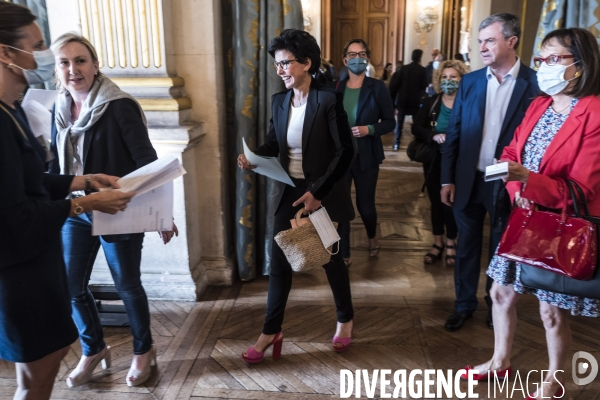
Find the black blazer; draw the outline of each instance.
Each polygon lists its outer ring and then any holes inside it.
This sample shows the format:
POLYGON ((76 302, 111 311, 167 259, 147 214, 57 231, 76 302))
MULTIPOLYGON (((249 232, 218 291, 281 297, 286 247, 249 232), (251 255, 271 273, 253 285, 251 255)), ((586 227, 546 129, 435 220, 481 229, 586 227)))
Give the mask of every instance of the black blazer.
MULTIPOLYGON (((121 177, 157 159, 157 155, 150 141, 147 128, 143 123, 140 108, 133 100, 125 98, 110 102, 107 109, 100 119, 85 133, 83 157, 83 164, 84 174, 102 173, 121 177)), ((54 154, 54 160, 50 163, 49 172, 54 173, 60 173, 56 143, 57 128, 53 123, 51 149, 54 154)))
MULTIPOLYGON (((140 108, 133 100, 125 98, 116 100, 110 102, 107 109, 100 119, 84 134, 83 169, 84 174, 102 173, 121 177, 156 160, 157 155, 150 141, 147 129, 143 122, 140 108)), ((56 143, 57 127, 53 123, 52 132, 51 150, 55 158, 49 163, 49 172, 59 174, 60 168, 56 143)), ((130 234, 120 234, 118 235, 103 235, 102 238, 108 242, 122 241, 131 238, 130 234)))
MULTIPOLYGON (((355 154, 354 142, 343 105, 343 94, 332 89, 320 86, 313 80, 308 97, 302 134, 302 166, 308 189, 316 199, 320 200, 333 221, 342 222, 351 221, 355 216, 350 194, 350 185, 342 178, 350 166, 355 154)), ((262 156, 279 157, 279 161, 286 172, 288 172, 289 160, 287 142, 287 132, 288 118, 293 90, 286 90, 272 96, 272 116, 265 143, 261 146, 255 149, 255 153, 262 156)), ((276 214, 278 212, 283 192, 280 190, 276 203, 276 214)))
MULTIPOLYGON (((356 126, 374 125, 374 134, 355 139, 358 152, 358 161, 354 164, 354 168, 359 168, 363 171, 380 164, 385 159, 381 136, 392 131, 395 126, 394 109, 391 97, 383 81, 377 80, 366 76, 360 91, 357 110, 356 122, 356 126)), ((337 89, 344 93, 348 79, 339 82, 337 89)))
MULTIPOLYGON (((455 200, 453 208, 460 210, 464 209, 468 204, 476 177, 476 170, 481 147, 487 95, 487 66, 463 76, 457 93, 447 131, 445 145, 442 160, 442 184, 456 184, 455 200)), ((505 146, 509 144, 513 138, 515 129, 519 126, 531 102, 540 92, 538 85, 535 71, 521 63, 519 71, 503 122, 494 157, 499 158, 505 146)))
POLYGON ((411 133, 419 140, 428 143, 432 143, 433 138, 437 133, 431 124, 432 121, 437 121, 442 103, 441 94, 437 94, 432 97, 425 97, 419 110, 413 121, 411 128, 411 133))
POLYGON ((395 101, 396 106, 405 110, 406 115, 416 115, 418 111, 423 92, 426 86, 425 81, 426 68, 416 62, 402 66, 400 70, 394 73, 391 79, 389 88, 391 96, 395 101))

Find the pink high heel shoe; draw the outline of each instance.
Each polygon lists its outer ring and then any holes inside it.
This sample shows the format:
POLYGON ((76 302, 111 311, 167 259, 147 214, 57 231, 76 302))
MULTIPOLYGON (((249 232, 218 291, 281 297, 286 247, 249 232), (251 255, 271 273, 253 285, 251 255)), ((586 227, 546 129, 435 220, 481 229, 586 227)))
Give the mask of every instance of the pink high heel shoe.
POLYGON ((263 361, 264 355, 266 351, 269 347, 273 346, 272 356, 273 360, 278 360, 281 356, 283 337, 282 332, 279 332, 267 346, 264 351, 260 352, 256 351, 252 345, 241 355, 244 361, 249 364, 257 364, 263 361))
POLYGON ((346 338, 341 338, 336 335, 335 334, 332 340, 332 344, 334 351, 340 353, 345 351, 349 348, 352 341, 352 337, 351 336, 346 338))

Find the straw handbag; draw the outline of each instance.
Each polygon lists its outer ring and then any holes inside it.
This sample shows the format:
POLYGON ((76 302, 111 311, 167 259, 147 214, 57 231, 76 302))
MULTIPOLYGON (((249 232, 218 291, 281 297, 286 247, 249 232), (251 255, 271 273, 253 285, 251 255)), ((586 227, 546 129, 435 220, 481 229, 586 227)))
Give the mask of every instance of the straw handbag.
MULTIPOLYGON (((305 271, 325 265, 330 261, 331 255, 336 254, 331 252, 332 246, 329 249, 325 248, 312 222, 307 218, 300 218, 305 209, 303 208, 296 213, 295 218, 296 227, 280 232, 275 236, 275 240, 284 253, 293 270, 297 272, 305 271)), ((339 250, 339 241, 338 243, 338 252, 339 250)), ((337 227, 337 223, 333 224, 337 227)))

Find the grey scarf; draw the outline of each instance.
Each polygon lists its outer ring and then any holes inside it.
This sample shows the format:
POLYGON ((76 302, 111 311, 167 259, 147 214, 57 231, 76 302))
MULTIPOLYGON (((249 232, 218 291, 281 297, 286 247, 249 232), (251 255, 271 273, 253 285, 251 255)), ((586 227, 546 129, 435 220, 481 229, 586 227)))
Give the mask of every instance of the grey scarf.
MULTIPOLYGON (((78 168, 82 163, 77 151, 77 147, 80 137, 96 123, 102 116, 108 107, 109 103, 114 100, 128 98, 137 102, 134 97, 123 91, 114 83, 108 78, 104 76, 100 76, 93 84, 80 112, 79 118, 73 125, 71 122, 71 107, 73 99, 69 92, 66 90, 58 95, 56 102, 55 120, 57 128, 56 144, 59 157, 60 173, 67 175, 74 175, 78 168)), ((146 125, 146 120, 143 112, 140 107, 142 118, 146 125)))

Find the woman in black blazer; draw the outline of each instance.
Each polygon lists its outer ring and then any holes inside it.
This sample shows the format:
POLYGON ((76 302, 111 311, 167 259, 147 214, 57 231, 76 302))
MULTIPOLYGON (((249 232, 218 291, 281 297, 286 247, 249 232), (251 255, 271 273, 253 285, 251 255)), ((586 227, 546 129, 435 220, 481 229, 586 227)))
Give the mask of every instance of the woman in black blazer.
MULTIPOLYGON (((55 107, 55 123, 52 148, 55 152, 55 159, 50 167, 52 172, 79 175, 98 172, 105 172, 118 176, 123 176, 157 159, 157 155, 150 142, 143 112, 134 98, 121 90, 99 71, 98 58, 93 45, 85 38, 69 32, 58 38, 52 46, 57 63, 56 70, 59 80, 57 85, 60 90, 55 107)), ((89 381, 96 366, 102 361, 102 368, 109 368, 111 359, 110 348, 105 342, 100 321, 93 297, 87 286, 98 250, 102 247, 117 290, 126 308, 133 337, 134 357, 125 382, 130 386, 142 385, 150 375, 152 364, 156 362, 156 349, 152 342, 149 307, 141 279, 140 269, 143 233, 120 235, 92 236, 92 213, 83 213, 67 219, 62 230, 63 248, 71 298, 73 319, 78 327, 83 354, 79 363, 66 380, 68 387, 79 386, 89 381)), ((177 231, 174 225, 174 230, 160 233, 166 244, 177 231)), ((80 191, 74 197, 86 196, 87 192, 80 191)))
POLYGON ((455 243, 457 236, 457 228, 452 209, 442 203, 440 194, 441 186, 441 154, 451 111, 461 78, 467 72, 466 67, 461 61, 453 60, 448 60, 442 62, 433 75, 432 81, 434 90, 439 93, 431 97, 425 97, 419 111, 415 117, 412 127, 412 134, 420 141, 439 147, 439 151, 431 162, 423 164, 425 178, 428 196, 431 203, 431 220, 434 239, 433 249, 424 256, 424 263, 433 264, 441 258, 444 247, 443 238, 445 225, 446 231, 446 265, 450 266, 455 264, 455 243))
MULTIPOLYGON (((346 222, 354 218, 349 186, 342 178, 350 165, 355 152, 350 130, 340 94, 331 89, 320 87, 311 76, 318 70, 320 58, 320 50, 314 37, 304 31, 288 29, 271 41, 268 53, 275 58, 274 65, 288 90, 273 95, 271 125, 264 144, 254 150, 257 155, 279 157, 280 164, 290 175, 296 187, 286 186, 277 200, 273 234, 291 228, 290 220, 302 207, 311 212, 324 205, 333 221, 346 222)), ((275 242, 272 247, 272 256, 266 316, 262 334, 255 345, 249 348, 242 356, 247 363, 261 363, 265 350, 274 344, 273 357, 278 358, 281 352, 282 336, 282 326, 287 299, 292 286, 292 270, 282 250, 275 242)), ((350 344, 352 331, 353 311, 348 271, 344 264, 339 251, 324 268, 335 299, 338 325, 333 341, 334 351, 345 351, 350 344)), ((241 153, 238 158, 238 166, 245 170, 253 169, 241 153)))
POLYGON ((27 8, 7 2, 0 2, 0 220, 4 231, 0 245, 0 359, 16 363, 17 386, 14 399, 49 399, 63 358, 69 352, 69 347, 77 337, 77 330, 72 320, 65 268, 61 248, 60 229, 67 217, 93 209, 116 214, 134 194, 108 190, 80 200, 64 199, 72 190, 84 190, 88 177, 91 190, 113 185, 118 178, 99 174, 86 177, 62 176, 43 173, 47 154, 35 137, 17 100, 29 84, 42 83, 53 78, 54 58, 45 45, 41 31, 34 22, 36 18, 27 8))
MULTIPOLYGON (((395 124, 393 103, 384 82, 366 76, 366 68, 370 55, 370 51, 366 42, 361 39, 352 39, 344 47, 344 63, 348 68, 350 77, 339 82, 337 89, 343 93, 343 102, 356 143, 358 154, 356 159, 346 177, 350 186, 354 179, 357 208, 364 224, 369 242, 369 255, 374 258, 379 254, 380 246, 376 235, 377 223, 377 216, 375 204, 375 196, 379 170, 379 166, 385 159, 381 136, 393 131, 395 124)), ((350 223, 341 223, 338 228, 341 238, 341 250, 343 258, 347 266, 351 265, 350 252, 350 223)))

